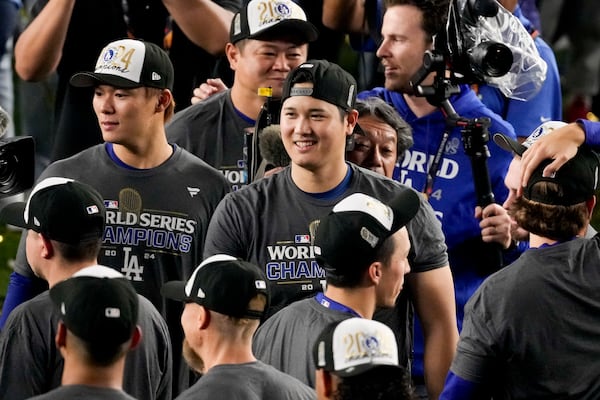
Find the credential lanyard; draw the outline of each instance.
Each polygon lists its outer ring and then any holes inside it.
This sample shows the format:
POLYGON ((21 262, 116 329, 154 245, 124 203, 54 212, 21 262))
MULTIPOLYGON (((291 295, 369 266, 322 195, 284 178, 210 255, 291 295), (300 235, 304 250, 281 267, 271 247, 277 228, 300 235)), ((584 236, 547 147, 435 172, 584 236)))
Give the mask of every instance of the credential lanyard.
POLYGON ((352 309, 325 296, 323 292, 319 292, 315 298, 318 303, 327 308, 347 313, 360 318, 364 318, 362 316, 352 309))
POLYGON ((433 190, 433 183, 439 167, 443 152, 448 140, 450 131, 446 129, 443 134, 440 144, 437 150, 431 165, 428 170, 426 181, 426 185, 423 192, 428 200, 433 190))

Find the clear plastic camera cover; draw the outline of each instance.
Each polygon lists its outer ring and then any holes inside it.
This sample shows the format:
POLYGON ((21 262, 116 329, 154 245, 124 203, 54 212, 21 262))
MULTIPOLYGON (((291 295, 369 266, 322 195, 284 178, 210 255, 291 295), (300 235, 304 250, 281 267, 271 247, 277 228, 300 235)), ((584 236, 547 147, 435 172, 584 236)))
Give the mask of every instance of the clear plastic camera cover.
POLYGON ((540 89, 545 79, 547 70, 547 64, 540 56, 532 37, 517 18, 501 6, 498 6, 498 13, 493 17, 486 17, 480 16, 476 18, 475 24, 462 24, 462 33, 464 40, 470 42, 468 48, 474 48, 482 43, 490 41, 502 43, 510 49, 513 55, 513 63, 508 73, 499 77, 485 77, 486 83, 499 89, 505 96, 523 101, 532 98, 540 89))

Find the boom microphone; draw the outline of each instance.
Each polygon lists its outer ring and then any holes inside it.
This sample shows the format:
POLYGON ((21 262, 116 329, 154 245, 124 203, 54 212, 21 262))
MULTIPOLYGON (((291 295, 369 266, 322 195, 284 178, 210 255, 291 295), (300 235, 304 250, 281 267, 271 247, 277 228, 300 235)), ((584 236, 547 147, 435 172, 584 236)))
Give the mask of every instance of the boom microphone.
POLYGON ((291 161, 291 160, 282 142, 280 132, 280 125, 275 124, 264 127, 259 133, 259 147, 261 156, 270 164, 276 167, 286 167, 291 161))

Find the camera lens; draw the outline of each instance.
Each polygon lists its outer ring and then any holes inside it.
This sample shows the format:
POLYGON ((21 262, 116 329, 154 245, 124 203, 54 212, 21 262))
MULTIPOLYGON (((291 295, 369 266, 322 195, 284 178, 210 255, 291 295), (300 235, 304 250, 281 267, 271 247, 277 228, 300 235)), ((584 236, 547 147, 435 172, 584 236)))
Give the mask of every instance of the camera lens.
POLYGON ((504 75, 511 69, 513 61, 513 55, 509 48, 504 44, 492 41, 486 41, 470 49, 469 54, 471 65, 475 72, 488 77, 499 77, 504 75))

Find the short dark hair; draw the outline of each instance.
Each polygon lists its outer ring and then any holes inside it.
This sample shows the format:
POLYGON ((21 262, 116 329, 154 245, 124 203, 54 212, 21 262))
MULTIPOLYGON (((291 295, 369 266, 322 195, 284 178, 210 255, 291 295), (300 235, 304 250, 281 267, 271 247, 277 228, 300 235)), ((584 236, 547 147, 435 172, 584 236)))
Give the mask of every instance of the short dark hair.
POLYGON ((113 364, 126 355, 129 350, 131 341, 129 340, 118 345, 110 344, 91 343, 80 338, 71 332, 71 339, 75 344, 75 345, 80 351, 86 362, 90 365, 100 367, 106 367, 113 364))
POLYGON ((414 399, 410 379, 405 369, 400 369, 396 366, 392 367, 388 366, 380 366, 371 369, 365 372, 351 377, 339 378, 337 389, 334 395, 334 400, 410 400, 414 399))
POLYGON ((442 32, 445 28, 447 20, 450 1, 448 0, 385 0, 385 7, 387 8, 400 5, 410 5, 415 7, 422 11, 422 28, 426 33, 430 41, 432 40, 435 35, 442 32))
POLYGON ((364 273, 371 264, 372 263, 378 261, 388 265, 394 252, 396 247, 394 238, 394 234, 384 240, 376 251, 374 259, 370 261, 368 265, 355 266, 355 268, 348 268, 346 274, 336 274, 329 271, 326 272, 326 279, 327 283, 337 287, 346 288, 356 287, 362 280, 364 273))
MULTIPOLYGON (((589 222, 589 211, 585 202, 569 206, 557 205, 549 205, 529 200, 521 196, 515 202, 511 209, 511 211, 517 224, 531 233, 555 240, 568 240, 577 235, 589 222)), ((542 181, 535 184, 532 189, 540 193, 557 193, 561 190, 559 186, 552 182, 542 181)))
POLYGON ((358 99, 355 106, 359 114, 359 126, 360 124, 360 117, 367 116, 374 116, 393 128, 396 132, 397 136, 397 154, 399 158, 409 148, 413 145, 412 128, 398 113, 392 106, 379 97, 370 97, 363 99, 358 99))
POLYGON ((93 239, 80 242, 81 243, 73 244, 51 240, 53 245, 64 259, 71 262, 75 262, 97 258, 102 245, 102 239, 98 238, 93 238, 93 239))

